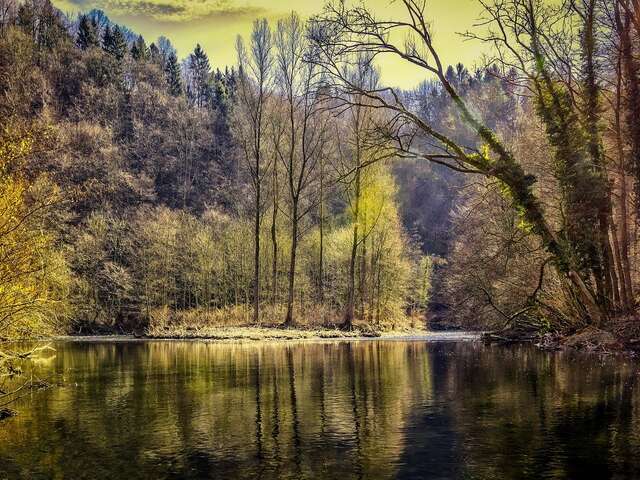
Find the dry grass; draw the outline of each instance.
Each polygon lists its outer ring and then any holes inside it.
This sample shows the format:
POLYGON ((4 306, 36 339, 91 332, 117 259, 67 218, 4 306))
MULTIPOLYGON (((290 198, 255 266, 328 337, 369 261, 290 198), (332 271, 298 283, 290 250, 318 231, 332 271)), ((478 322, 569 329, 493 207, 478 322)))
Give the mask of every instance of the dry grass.
POLYGON ((173 326, 162 328, 152 328, 147 331, 147 336, 151 338, 166 339, 197 339, 220 340, 283 340, 335 338, 354 338, 366 336, 379 336, 379 333, 355 329, 351 331, 345 331, 337 329, 307 329, 293 328, 289 329, 269 327, 227 327, 213 326, 207 327, 173 326))
MULTIPOLYGON (((274 308, 268 306, 262 309, 262 323, 256 326, 252 324, 252 312, 250 307, 241 306, 224 309, 207 310, 173 311, 169 309, 159 309, 152 312, 146 336, 151 338, 166 339, 250 340, 281 340, 338 338, 376 337, 391 333, 402 334, 424 333, 421 324, 414 318, 401 323, 395 323, 392 329, 377 329, 363 323, 355 323, 353 331, 344 331, 336 327, 339 321, 335 314, 320 308, 309 309, 304 321, 299 321, 294 328, 282 328, 280 319, 284 318, 284 309, 278 307, 274 308)), ((300 313, 297 318, 303 318, 300 313)))
MULTIPOLYGON (((241 305, 236 307, 229 307, 221 309, 210 309, 172 310, 168 308, 161 308, 153 310, 150 314, 150 326, 154 328, 181 325, 187 325, 194 328, 207 327, 226 327, 253 326, 253 312, 251 306, 241 305)), ((340 322, 336 314, 321 306, 310 306, 304 311, 296 312, 297 324, 303 328, 322 328, 334 326, 340 322)), ((265 305, 261 307, 260 326, 274 327, 280 325, 285 317, 286 310, 284 306, 275 306, 265 305)))

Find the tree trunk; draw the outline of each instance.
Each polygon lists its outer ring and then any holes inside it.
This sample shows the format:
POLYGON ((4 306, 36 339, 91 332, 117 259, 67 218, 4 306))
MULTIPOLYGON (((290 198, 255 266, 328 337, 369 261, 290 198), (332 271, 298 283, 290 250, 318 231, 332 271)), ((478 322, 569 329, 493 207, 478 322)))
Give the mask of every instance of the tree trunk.
MULTIPOLYGON (((614 11, 616 28, 620 42, 617 65, 616 99, 615 106, 615 123, 616 143, 619 160, 618 164, 620 192, 619 197, 620 223, 620 251, 623 268, 621 275, 627 292, 627 302, 625 306, 628 311, 634 307, 634 297, 629 256, 629 241, 628 210, 627 205, 628 193, 626 176, 627 166, 623 143, 623 131, 622 112, 624 91, 631 95, 638 93, 637 74, 637 66, 632 57, 632 47, 629 35, 629 20, 627 15, 623 24, 619 3, 616 1, 614 11), (627 81, 625 86, 622 80, 626 77, 627 81)), ((636 117, 635 131, 628 125, 631 131, 630 139, 632 146, 631 151, 632 155, 640 153, 640 135, 637 130, 640 122, 636 117)), ((627 118, 633 121, 631 117, 635 114, 640 114, 637 97, 627 97, 627 101, 636 109, 630 108, 627 118)))
MULTIPOLYGON (((367 264, 366 260, 367 256, 367 239, 365 238, 362 243, 362 247, 360 251, 359 272, 358 290, 359 298, 359 318, 365 320, 366 320, 366 311, 365 306, 366 300, 367 278, 367 264)), ((362 222, 366 224, 366 219, 362 222)))
POLYGON ((271 229, 272 249, 273 247, 272 256, 272 305, 275 309, 277 303, 278 279, 277 263, 278 259, 277 227, 277 212, 278 206, 277 202, 278 196, 277 168, 274 160, 273 171, 273 208, 271 229))
MULTIPOLYGON (((254 252, 254 277, 253 300, 253 321, 255 325, 259 324, 260 318, 260 300, 259 296, 260 292, 260 215, 261 193, 259 179, 256 183, 255 225, 254 232, 254 243, 255 247, 254 252)), ((259 165, 259 159, 256 162, 256 172, 259 165)))
POLYGON ((621 221, 620 230, 620 249, 622 264, 622 275, 627 295, 627 300, 626 307, 629 311, 633 308, 634 300, 634 296, 633 287, 631 279, 631 269, 628 250, 629 246, 628 212, 627 205, 628 192, 624 161, 624 153, 620 150, 621 155, 620 160, 621 164, 620 173, 620 193, 619 204, 621 221))
POLYGON ((292 240, 289 275, 289 287, 287 305, 287 310, 285 322, 285 326, 289 327, 294 325, 293 307, 294 303, 295 274, 296 266, 296 258, 298 242, 298 199, 294 199, 292 209, 292 240))
POLYGON ((324 177, 324 164, 322 156, 320 162, 320 178, 319 201, 319 261, 318 284, 318 297, 320 305, 324 303, 324 177))
POLYGON ((629 305, 629 298, 625 280, 624 279, 624 267, 622 261, 622 257, 619 243, 617 229, 614 221, 611 224, 611 237, 613 245, 616 268, 619 273, 620 299, 620 305, 623 312, 628 311, 629 305))
MULTIPOLYGON (((631 148, 631 166, 634 176, 634 184, 636 193, 636 197, 640 197, 640 100, 639 68, 637 59, 634 57, 633 44, 630 35, 631 20, 629 13, 625 13, 623 22, 619 16, 619 12, 616 12, 617 16, 617 27, 621 42, 620 51, 624 76, 626 81, 625 85, 627 109, 627 119, 628 137, 631 148)), ((636 206, 636 212, 640 211, 640 201, 636 206)))
POLYGON ((350 331, 353 327, 353 323, 355 312, 355 285, 356 263, 359 238, 359 213, 360 193, 361 173, 358 157, 358 163, 356 167, 354 210, 353 211, 354 217, 353 221, 354 223, 353 230, 352 245, 350 257, 348 283, 347 300, 342 328, 350 331))

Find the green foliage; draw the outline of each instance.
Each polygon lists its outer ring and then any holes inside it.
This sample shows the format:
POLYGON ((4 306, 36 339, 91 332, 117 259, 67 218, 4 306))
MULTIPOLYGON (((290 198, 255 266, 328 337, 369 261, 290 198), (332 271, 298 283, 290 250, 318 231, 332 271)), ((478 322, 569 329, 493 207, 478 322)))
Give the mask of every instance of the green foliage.
POLYGON ((76 41, 79 47, 83 50, 98 47, 100 46, 99 31, 97 23, 94 18, 90 19, 87 15, 81 15, 79 21, 76 41))
POLYGON ((104 31, 102 42, 103 49, 110 55, 115 58, 119 65, 123 61, 127 53, 127 43, 123 34, 118 24, 112 27, 108 25, 107 26, 104 31))
POLYGON ((131 56, 135 61, 142 62, 149 60, 149 51, 147 48, 146 44, 142 35, 139 35, 133 44, 131 48, 131 56))
POLYGON ((64 17, 60 11, 55 8, 49 0, 28 0, 20 4, 15 22, 22 30, 30 36, 39 49, 50 50, 58 46, 69 38, 64 21, 64 17))
POLYGON ((210 78, 211 70, 209 60, 207 55, 198 43, 194 51, 190 55, 188 61, 189 78, 187 90, 188 97, 192 101, 194 105, 200 108, 204 107, 210 99, 210 78))
POLYGON ((180 66, 178 62, 176 54, 172 52, 167 59, 164 69, 168 86, 168 93, 175 97, 182 95, 183 89, 182 80, 180 70, 180 66))

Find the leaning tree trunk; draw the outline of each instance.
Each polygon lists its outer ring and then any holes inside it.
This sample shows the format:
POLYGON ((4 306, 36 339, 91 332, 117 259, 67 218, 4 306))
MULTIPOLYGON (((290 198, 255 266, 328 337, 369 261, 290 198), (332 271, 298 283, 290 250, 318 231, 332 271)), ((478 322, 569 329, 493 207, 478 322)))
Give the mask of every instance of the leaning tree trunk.
MULTIPOLYGON (((553 263, 567 287, 574 292, 587 317, 595 324, 600 324, 603 318, 603 312, 594 294, 580 274, 571 249, 565 240, 560 238, 547 222, 542 205, 531 189, 536 179, 527 174, 522 167, 492 131, 478 120, 468 109, 453 87, 443 76, 441 81, 461 113, 463 118, 476 132, 481 139, 496 156, 495 160, 484 156, 464 159, 474 167, 488 175, 501 181, 506 188, 514 204, 520 212, 523 220, 530 226, 532 231, 539 235, 546 250, 553 255, 553 263)), ((416 121, 430 131, 434 131, 418 119, 416 121)))

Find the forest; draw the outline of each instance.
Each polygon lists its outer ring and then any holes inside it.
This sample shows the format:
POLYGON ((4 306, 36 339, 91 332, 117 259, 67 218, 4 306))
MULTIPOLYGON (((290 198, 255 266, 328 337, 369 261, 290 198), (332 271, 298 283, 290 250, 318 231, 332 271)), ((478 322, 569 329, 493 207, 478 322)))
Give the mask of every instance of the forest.
POLYGON ((640 479, 640 131, 640 0, 0 0, 0 479, 329 479, 640 479))
POLYGON ((199 44, 182 59, 168 38, 146 39, 97 10, 69 17, 45 0, 1 0, 0 9, 0 338, 68 333, 161 332, 176 325, 188 328, 210 325, 326 326, 380 330, 425 324, 502 331, 501 335, 571 334, 586 328, 603 330, 630 344, 637 340, 638 224, 640 185, 640 5, 633 0, 499 0, 480 3, 484 14, 477 27, 462 34, 460 41, 472 41, 491 51, 480 68, 444 64, 436 47, 425 1, 403 0, 404 19, 380 19, 363 4, 331 0, 308 20, 293 12, 277 21, 256 18, 250 36, 237 36, 235 65, 216 65, 199 44), (377 58, 390 55, 419 68, 425 81, 410 91, 382 84, 377 58))

